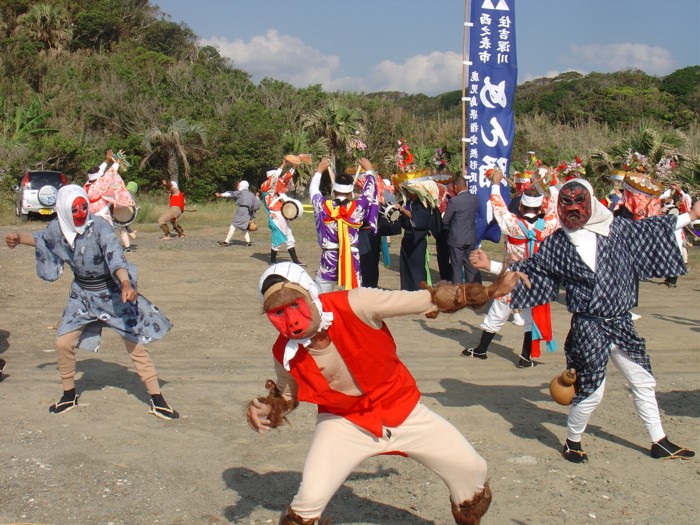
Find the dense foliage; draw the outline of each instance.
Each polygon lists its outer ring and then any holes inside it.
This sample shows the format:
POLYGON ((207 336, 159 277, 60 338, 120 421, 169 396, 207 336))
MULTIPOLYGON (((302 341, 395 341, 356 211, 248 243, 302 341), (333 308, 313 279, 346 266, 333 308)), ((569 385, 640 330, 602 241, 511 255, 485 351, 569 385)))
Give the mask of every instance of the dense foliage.
MULTIPOLYGON (((23 168, 61 169, 73 180, 83 183, 85 170, 101 161, 106 148, 124 149, 133 167, 124 178, 136 180, 144 190, 157 187, 160 178, 180 179, 191 200, 206 200, 216 191, 231 189, 241 178, 258 185, 266 170, 278 165, 283 154, 307 152, 337 158, 338 170, 352 163, 359 152, 351 147, 355 139, 367 147, 362 153, 387 174, 394 170, 397 139, 405 137, 422 163, 429 165, 438 146, 448 156, 448 169, 458 171, 461 151, 461 91, 451 92, 434 97, 396 93, 326 93, 318 85, 300 89, 270 78, 254 85, 248 73, 236 68, 211 47, 199 47, 196 36, 186 25, 174 23, 147 0, 4 0, 0 7, 0 184, 6 191, 23 168)), ((578 155, 586 159, 591 176, 600 176, 636 142, 679 160, 678 178, 688 183, 700 182, 698 115, 700 111, 700 65, 681 69, 661 79, 638 71, 582 75, 574 73, 523 83, 516 91, 516 138, 512 158, 522 164, 528 150, 535 150, 543 161, 554 166, 578 155), (661 142, 657 144, 634 140, 642 135, 661 142), (678 140, 663 142, 671 134, 678 140)), ((309 178, 311 166, 301 170, 302 185, 309 178)))

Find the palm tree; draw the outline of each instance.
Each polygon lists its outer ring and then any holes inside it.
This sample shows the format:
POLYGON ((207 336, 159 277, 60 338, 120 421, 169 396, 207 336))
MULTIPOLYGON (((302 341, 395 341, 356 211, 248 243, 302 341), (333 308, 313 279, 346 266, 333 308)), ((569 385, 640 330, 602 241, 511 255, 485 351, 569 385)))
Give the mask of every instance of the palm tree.
MULTIPOLYGON (((303 130, 285 131, 281 138, 282 150, 285 154, 292 154, 307 153, 311 154, 313 160, 329 155, 325 143, 320 139, 313 143, 308 132, 303 130)), ((303 194, 304 189, 308 184, 316 166, 312 160, 312 165, 301 164, 296 168, 297 176, 295 182, 296 191, 298 195, 303 194)))
POLYGON ((348 108, 336 99, 331 99, 326 106, 315 111, 303 119, 303 127, 315 134, 324 141, 329 152, 332 166, 336 168, 336 162, 339 152, 344 151, 355 137, 357 132, 364 133, 364 115, 362 111, 356 108, 348 108))
POLYGON ((18 17, 18 31, 26 34, 31 38, 43 43, 48 50, 60 51, 69 45, 72 39, 72 32, 69 12, 63 6, 54 6, 48 4, 36 4, 32 6, 28 12, 18 17))
MULTIPOLYGON (((661 129, 652 123, 643 120, 639 126, 607 151, 594 151, 590 156, 595 188, 605 188, 609 183, 606 176, 613 170, 626 169, 625 164, 630 154, 638 154, 646 158, 647 170, 659 177, 668 179, 668 175, 660 173, 654 173, 659 162, 669 158, 681 162, 689 160, 687 156, 681 153, 680 149, 687 140, 682 131, 675 129, 661 129)), ((665 180, 666 184, 674 180, 665 180)), ((674 179, 678 175, 674 174, 674 179)))
POLYGON ((203 125, 196 123, 190 123, 183 119, 178 119, 172 121, 165 130, 155 127, 147 129, 142 136, 142 143, 147 155, 141 160, 141 168, 153 158, 158 158, 165 161, 168 175, 170 180, 179 181, 180 163, 183 168, 183 176, 187 179, 190 175, 190 167, 188 156, 194 153, 203 153, 207 142, 207 135, 203 125))

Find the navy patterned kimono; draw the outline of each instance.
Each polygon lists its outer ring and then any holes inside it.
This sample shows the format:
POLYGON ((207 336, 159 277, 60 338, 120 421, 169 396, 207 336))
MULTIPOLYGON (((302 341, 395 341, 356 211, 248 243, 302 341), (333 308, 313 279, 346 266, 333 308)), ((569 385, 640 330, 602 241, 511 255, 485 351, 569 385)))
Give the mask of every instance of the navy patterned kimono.
POLYGON ((560 286, 566 290, 567 309, 574 314, 565 344, 567 367, 576 369, 578 375, 574 405, 590 395, 602 384, 612 344, 616 345, 634 361, 651 373, 651 365, 645 350, 645 340, 638 335, 628 312, 633 307, 635 299, 635 281, 684 274, 686 270, 674 234, 677 218, 673 215, 634 221, 616 217, 611 224, 609 236, 597 235, 596 272, 592 271, 582 259, 563 230, 558 230, 544 240, 538 252, 530 258, 511 265, 511 269, 527 273, 533 288, 527 289, 520 283, 512 292, 512 308, 519 309, 555 301, 560 286))
MULTIPOLYGON (((122 303, 120 284, 114 282, 100 290, 87 289, 74 280, 57 334, 60 336, 76 330, 85 330, 78 347, 97 351, 99 344, 99 337, 102 327, 108 326, 130 341, 145 344, 162 338, 173 326, 162 312, 146 298, 139 294, 136 302, 122 303)), ((61 230, 57 219, 53 220, 44 231, 34 233, 37 275, 43 280, 55 282, 63 273, 65 263, 70 266, 75 276, 91 279, 109 276, 114 279, 116 270, 128 269, 132 285, 136 289, 136 273, 134 264, 128 263, 111 225, 101 217, 91 216, 92 222, 83 234, 79 234, 75 239, 74 248, 70 247, 61 230)))

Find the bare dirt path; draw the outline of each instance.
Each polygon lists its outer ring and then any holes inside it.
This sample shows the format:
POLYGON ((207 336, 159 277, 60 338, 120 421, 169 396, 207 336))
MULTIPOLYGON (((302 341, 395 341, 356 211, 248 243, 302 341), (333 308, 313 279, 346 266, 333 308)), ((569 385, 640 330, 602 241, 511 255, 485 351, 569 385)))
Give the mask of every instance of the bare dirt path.
MULTIPOLYGON (((314 409, 303 404, 291 417, 291 425, 260 437, 245 425, 242 408, 250 397, 262 394, 264 382, 272 372, 270 348, 276 334, 260 311, 256 282, 268 264, 269 234, 263 227, 249 248, 237 237, 233 247, 217 247, 227 227, 188 229, 187 240, 159 241, 155 228, 142 227, 135 252, 129 255, 140 271, 140 291, 163 309, 176 326, 164 340, 150 346, 167 399, 183 416, 178 422, 167 422, 148 415, 147 396, 117 336, 107 332, 99 354, 79 353, 80 408, 55 417, 46 410, 61 394, 52 345, 71 279, 70 272, 54 284, 36 278, 33 251, 23 246, 14 251, 0 245, 0 356, 9 361, 0 389, 2 408, 0 424, 0 523, 145 525, 274 524, 295 493, 314 422, 314 409)), ((559 456, 567 411, 550 400, 546 385, 565 365, 562 350, 544 356, 533 370, 514 367, 521 340, 521 329, 509 323, 491 345, 491 357, 485 361, 460 357, 462 347, 477 343, 482 315, 466 311, 436 319, 406 318, 389 321, 401 355, 417 379, 426 404, 454 423, 488 461, 495 500, 483 524, 692 524, 700 522, 700 461, 656 461, 649 458, 647 436, 635 412, 627 385, 615 369, 610 370, 605 400, 594 416, 585 443, 592 460, 586 465, 572 465, 559 456)), ((674 290, 649 282, 642 283, 639 332, 646 338, 658 384, 657 392, 666 430, 673 441, 700 450, 700 308, 700 278, 696 267, 674 290)), ((447 491, 436 476, 408 459, 383 457, 368 461, 342 486, 326 512, 338 524, 452 524, 447 491)), ((298 251, 312 271, 318 259, 310 217, 305 216, 294 226, 300 240, 298 251)), ((399 238, 394 238, 392 269, 381 269, 380 286, 398 289, 397 255, 399 238)), ((553 306, 556 337, 562 347, 570 318, 561 303, 553 306)), ((2 238, 17 227, 1 226, 2 238)), ((29 223, 22 229, 43 228, 43 223, 29 223)))

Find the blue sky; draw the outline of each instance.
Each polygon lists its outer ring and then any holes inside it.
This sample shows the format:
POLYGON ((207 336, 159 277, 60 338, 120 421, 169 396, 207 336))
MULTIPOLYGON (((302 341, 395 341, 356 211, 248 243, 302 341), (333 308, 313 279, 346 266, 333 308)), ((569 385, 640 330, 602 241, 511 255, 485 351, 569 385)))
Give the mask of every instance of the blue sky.
MULTIPOLYGON (((237 67, 251 74, 256 83, 266 76, 288 82, 298 87, 321 83, 326 91, 345 90, 370 92, 391 90, 434 95, 461 88, 464 2, 460 0, 151 0, 175 22, 184 22, 199 36, 203 45, 213 45, 237 67)), ((574 70, 583 73, 616 71, 628 68, 640 69, 651 75, 663 76, 683 67, 700 64, 700 0, 515 0, 518 82, 574 70)))

